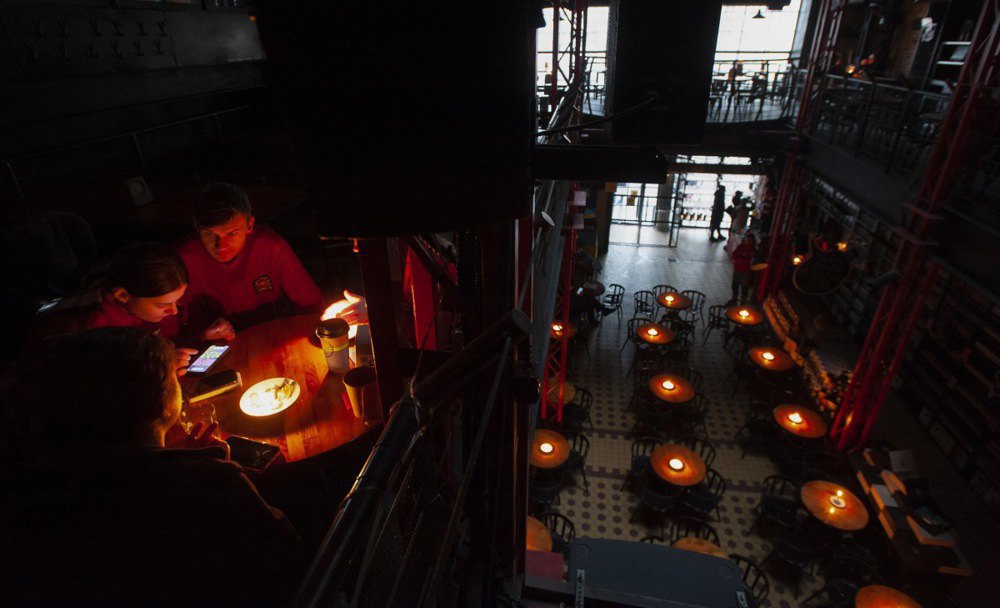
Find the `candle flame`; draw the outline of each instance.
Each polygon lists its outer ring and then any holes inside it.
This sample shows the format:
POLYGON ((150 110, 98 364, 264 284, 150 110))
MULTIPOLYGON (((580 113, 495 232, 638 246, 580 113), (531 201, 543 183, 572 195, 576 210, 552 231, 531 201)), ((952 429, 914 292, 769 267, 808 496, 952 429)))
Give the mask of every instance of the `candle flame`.
POLYGON ((649 336, 654 337, 658 335, 660 333, 654 328, 649 328, 647 332, 649 336))
POLYGON ((666 380, 661 383, 661 387, 666 390, 669 391, 674 390, 676 387, 675 383, 669 380, 666 380))
POLYGON ((551 454, 554 450, 554 445, 548 442, 544 442, 540 444, 539 449, 542 453, 547 454, 551 454))
POLYGON ((563 325, 560 323, 553 323, 552 325, 552 329, 556 332, 561 332, 563 329, 563 325))
POLYGON ((761 354, 762 358, 767 361, 773 361, 775 358, 774 354, 769 351, 766 351, 761 354))
POLYGON ((802 424, 803 420, 802 416, 797 412, 793 412, 787 416, 788 420, 795 424, 802 424))
POLYGON ((838 497, 842 497, 843 495, 843 491, 838 489, 836 492, 836 494, 838 497))
POLYGON ((801 256, 797 255, 792 258, 792 261, 793 265, 797 265, 801 264, 803 260, 801 256))
POLYGON ((750 312, 744 309, 741 309, 738 313, 738 315, 742 318, 746 318, 750 316, 750 312))
POLYGON ((837 249, 842 252, 847 250, 848 244, 847 242, 838 242, 837 245, 837 249))
POLYGON ((665 297, 665 301, 669 303, 672 303, 675 299, 673 295, 668 295, 666 296, 665 297))
POLYGON ((680 471, 684 469, 684 463, 681 459, 677 458, 673 458, 669 460, 668 465, 671 469, 676 471, 680 471))

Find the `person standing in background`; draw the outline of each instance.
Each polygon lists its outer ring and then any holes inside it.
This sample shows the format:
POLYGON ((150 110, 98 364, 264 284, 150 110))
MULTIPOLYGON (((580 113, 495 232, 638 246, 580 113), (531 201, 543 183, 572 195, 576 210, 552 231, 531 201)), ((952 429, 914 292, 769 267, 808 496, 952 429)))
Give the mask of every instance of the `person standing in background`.
POLYGON ((756 238, 752 232, 748 232, 741 243, 733 252, 731 258, 733 266, 732 287, 732 301, 736 303, 745 303, 749 300, 752 290, 752 275, 751 267, 756 247, 756 238))
POLYGON ((721 230, 721 225, 725 208, 725 194, 726 190, 724 185, 720 184, 715 192, 711 214, 709 230, 709 240, 714 242, 724 240, 721 230))

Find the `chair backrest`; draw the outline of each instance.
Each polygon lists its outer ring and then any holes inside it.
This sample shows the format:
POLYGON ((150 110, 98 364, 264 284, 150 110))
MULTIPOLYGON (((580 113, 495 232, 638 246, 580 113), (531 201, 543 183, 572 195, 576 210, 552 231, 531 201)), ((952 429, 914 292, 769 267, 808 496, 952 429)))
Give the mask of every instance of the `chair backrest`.
POLYGON ((764 479, 762 490, 762 497, 767 496, 790 498, 794 500, 798 499, 800 487, 798 483, 793 479, 779 475, 773 475, 764 479))
POLYGON ((860 587, 868 585, 881 583, 881 576, 869 562, 858 557, 842 553, 836 553, 831 556, 830 571, 833 576, 847 581, 860 587))
POLYGON ((681 295, 689 297, 692 301, 692 308, 698 309, 702 309, 706 299, 706 295, 702 292, 695 290, 686 290, 681 292, 681 295))
POLYGON ((635 312, 637 315, 644 312, 647 313, 651 313, 656 309, 657 305, 655 295, 652 291, 646 290, 634 292, 634 302, 635 312))
POLYGON ((570 544, 575 537, 575 527, 571 520, 559 513, 553 512, 548 512, 541 515, 539 518, 552 534, 560 538, 566 544, 570 544))
POLYGON ((686 358, 690 351, 691 345, 691 341, 686 335, 679 335, 670 343, 668 348, 667 353, 674 357, 686 358))
POLYGON ((726 491, 726 482, 719 472, 709 467, 706 472, 706 476, 704 482, 713 495, 720 496, 726 491))
MULTIPOLYGON (((688 434, 677 439, 679 443, 689 448, 700 456, 707 468, 712 466, 716 457, 716 452, 714 446, 705 438, 695 435, 688 434)), ((713 472, 715 470, 708 469, 713 472)))
POLYGON ((571 433, 566 435, 572 450, 578 453, 584 462, 589 452, 590 444, 586 436, 579 433, 571 433))
POLYGON ((741 555, 731 553, 730 558, 737 566, 740 569, 743 582, 745 586, 753 597, 757 605, 762 604, 769 594, 769 581, 766 575, 759 565, 754 561, 741 555))
POLYGON ((624 286, 612 283, 608 287, 607 294, 609 304, 616 307, 622 304, 625 292, 624 286))
POLYGON ((588 389, 577 387, 575 393, 573 402, 579 405, 589 411, 592 405, 594 398, 592 393, 588 389))
POLYGON ((709 541, 717 546, 720 546, 720 539, 716 530, 706 522, 697 518, 686 516, 677 519, 669 524, 669 538, 672 545, 680 539, 688 537, 693 537, 709 541))
POLYGON ((626 340, 637 340, 636 330, 641 325, 649 322, 649 319, 644 317, 634 317, 627 321, 627 333, 626 340))
POLYGON ((649 457, 658 445, 664 442, 662 439, 658 437, 645 436, 632 441, 632 455, 633 459, 641 457, 649 457))
POLYGON ((662 284, 654 287, 653 292, 657 297, 662 294, 668 292, 677 292, 676 288, 670 285, 662 284))
POLYGON ((729 320, 725 313, 726 309, 726 305, 713 305, 709 307, 709 321, 708 326, 709 328, 726 329, 728 328, 729 320))

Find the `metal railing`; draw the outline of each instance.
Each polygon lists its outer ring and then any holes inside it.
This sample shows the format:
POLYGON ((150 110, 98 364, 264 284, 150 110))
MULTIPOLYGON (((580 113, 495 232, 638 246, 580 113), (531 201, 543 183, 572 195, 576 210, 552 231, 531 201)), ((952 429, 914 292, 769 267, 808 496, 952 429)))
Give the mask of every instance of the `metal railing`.
MULTIPOLYGON (((507 367, 513 346, 528 336, 532 325, 523 313, 513 310, 413 387, 411 393, 394 405, 388 421, 348 495, 343 500, 333 522, 302 583, 293 605, 298 607, 355 606, 469 606, 467 595, 478 589, 487 594, 490 585, 469 581, 476 576, 493 577, 489 565, 472 569, 469 562, 490 561, 481 551, 492 552, 494 540, 487 526, 470 525, 469 521, 496 517, 498 494, 480 474, 484 442, 495 441, 509 428, 510 372, 507 367), (449 406, 462 391, 462 411, 449 406), (491 374, 482 373, 495 364, 491 374)), ((513 459, 507 459, 507 466, 514 467, 513 459)))
MULTIPOLYGON (((885 172, 909 177, 918 174, 927 161, 941 122, 951 100, 951 96, 921 91, 910 90, 904 87, 827 74, 823 76, 816 118, 810 132, 815 138, 848 150, 853 155, 875 163, 885 172)), ((797 109, 801 93, 801 79, 798 79, 791 95, 792 116, 797 109)))

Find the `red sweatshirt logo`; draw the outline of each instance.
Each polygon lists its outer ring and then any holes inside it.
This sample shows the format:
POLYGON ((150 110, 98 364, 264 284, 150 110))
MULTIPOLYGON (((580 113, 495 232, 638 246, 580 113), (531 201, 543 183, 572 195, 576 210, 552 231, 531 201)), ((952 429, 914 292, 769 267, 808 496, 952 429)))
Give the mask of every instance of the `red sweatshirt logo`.
POLYGON ((253 281, 253 286, 256 294, 260 294, 266 292, 273 291, 274 289, 272 281, 269 275, 261 275, 253 281))

